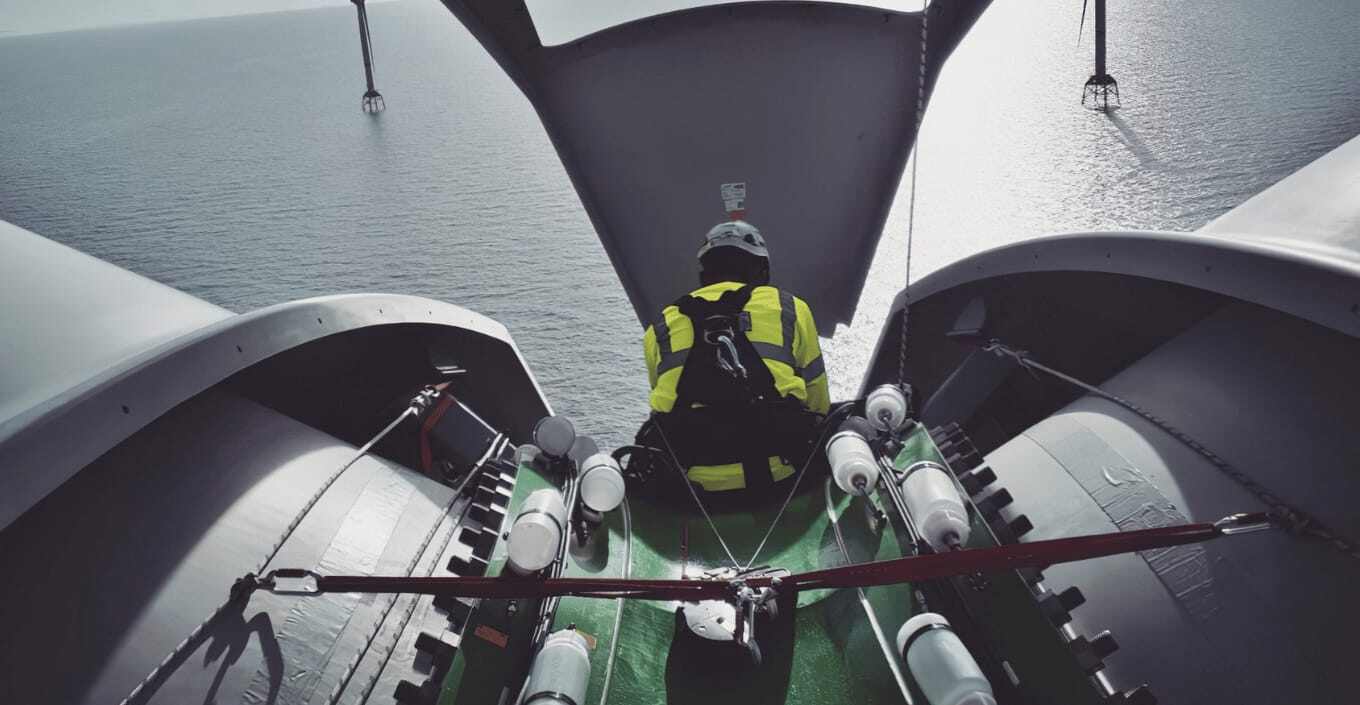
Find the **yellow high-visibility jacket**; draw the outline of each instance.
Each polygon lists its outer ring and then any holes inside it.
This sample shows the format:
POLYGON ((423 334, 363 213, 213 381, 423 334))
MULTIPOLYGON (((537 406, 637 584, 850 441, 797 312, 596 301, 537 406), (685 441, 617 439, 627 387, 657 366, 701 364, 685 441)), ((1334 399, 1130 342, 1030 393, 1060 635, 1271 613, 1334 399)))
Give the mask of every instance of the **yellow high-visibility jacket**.
MULTIPOLYGON (((783 396, 796 398, 809 410, 822 414, 828 413, 830 402, 829 387, 813 315, 808 305, 797 297, 771 286, 759 286, 752 290, 750 299, 744 309, 750 316, 751 328, 746 334, 772 375, 778 392, 783 396)), ((643 341, 651 388, 650 403, 652 410, 665 413, 673 410, 686 352, 693 344, 694 332, 690 319, 671 304, 645 333, 643 341)), ((745 488, 745 480, 740 463, 714 466, 696 466, 689 469, 689 478, 710 491, 745 488)), ((717 300, 724 292, 741 288, 743 283, 723 282, 697 289, 690 295, 712 301, 717 300)), ((770 457, 771 474, 776 481, 792 475, 793 469, 779 457, 770 457)))

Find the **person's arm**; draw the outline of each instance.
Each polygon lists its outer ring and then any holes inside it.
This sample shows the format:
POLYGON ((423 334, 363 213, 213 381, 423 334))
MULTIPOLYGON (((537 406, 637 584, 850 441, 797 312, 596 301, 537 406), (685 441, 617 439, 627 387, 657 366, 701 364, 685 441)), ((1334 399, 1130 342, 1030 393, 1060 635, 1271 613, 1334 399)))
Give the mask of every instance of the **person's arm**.
POLYGON ((650 389, 655 389, 658 379, 657 371, 660 363, 660 351, 656 341, 654 326, 648 326, 644 334, 643 342, 644 348, 645 360, 648 372, 649 386, 650 389))
POLYGON ((797 323, 794 345, 794 356, 799 368, 803 371, 807 390, 807 405, 809 409, 818 413, 825 414, 829 411, 830 403, 829 382, 821 352, 817 330, 811 309, 802 299, 796 299, 797 323))

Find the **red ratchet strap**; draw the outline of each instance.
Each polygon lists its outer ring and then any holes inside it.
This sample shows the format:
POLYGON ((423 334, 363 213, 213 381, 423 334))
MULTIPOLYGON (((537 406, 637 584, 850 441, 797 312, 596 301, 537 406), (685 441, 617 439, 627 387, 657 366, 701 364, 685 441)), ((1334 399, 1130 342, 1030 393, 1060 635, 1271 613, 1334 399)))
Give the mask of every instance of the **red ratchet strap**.
POLYGON ((782 578, 760 575, 728 580, 667 580, 594 578, 458 577, 359 576, 325 576, 301 569, 279 569, 259 578, 249 575, 238 581, 238 589, 264 589, 283 594, 315 594, 334 592, 431 594, 473 598, 542 598, 566 596, 691 601, 729 598, 737 586, 801 590, 878 586, 1029 567, 1045 567, 1054 564, 1207 541, 1219 537, 1274 527, 1272 519, 1264 514, 1238 514, 1216 522, 1154 528, 925 555, 811 571, 782 578))
POLYGON ((867 587, 1029 567, 1039 567, 1106 556, 1206 541, 1226 535, 1216 524, 1200 523, 1050 540, 982 549, 962 550, 819 570, 795 575, 790 579, 799 590, 852 587, 867 587))
POLYGON ((509 576, 499 577, 416 577, 394 576, 324 576, 305 571, 273 571, 261 580, 267 584, 273 581, 272 591, 287 594, 305 594, 333 592, 427 594, 474 598, 544 598, 568 596, 692 601, 724 598, 732 592, 727 581, 570 578, 551 578, 539 580, 509 576), (281 579, 297 579, 304 582, 294 589, 284 585, 281 579), (305 583, 312 580, 315 589, 305 583))
POLYGON ((439 401, 431 411, 421 425, 419 432, 419 446, 421 469, 426 475, 431 474, 431 469, 433 462, 432 451, 429 436, 433 428, 455 402, 454 396, 442 392, 446 384, 435 387, 440 390, 439 401))

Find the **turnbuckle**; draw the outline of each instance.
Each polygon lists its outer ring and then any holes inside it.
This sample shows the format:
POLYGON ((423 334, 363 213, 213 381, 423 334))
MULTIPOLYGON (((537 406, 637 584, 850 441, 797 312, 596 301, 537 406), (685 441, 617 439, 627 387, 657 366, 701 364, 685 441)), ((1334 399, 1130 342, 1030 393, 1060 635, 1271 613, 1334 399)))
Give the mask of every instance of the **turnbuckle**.
POLYGON ((441 391, 439 387, 431 385, 423 388, 411 401, 408 408, 408 412, 418 416, 422 416, 432 408, 436 404, 441 391))

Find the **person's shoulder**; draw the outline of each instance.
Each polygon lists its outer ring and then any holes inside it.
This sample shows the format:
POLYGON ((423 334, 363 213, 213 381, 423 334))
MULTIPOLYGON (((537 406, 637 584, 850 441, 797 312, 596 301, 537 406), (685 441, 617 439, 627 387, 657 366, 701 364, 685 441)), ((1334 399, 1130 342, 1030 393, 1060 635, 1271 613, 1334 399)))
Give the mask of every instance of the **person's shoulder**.
POLYGON ((795 306, 799 319, 807 321, 810 325, 813 318, 813 312, 812 308, 808 302, 799 296, 791 294, 794 301, 795 306))
POLYGON ((762 284, 754 287, 754 292, 766 292, 773 293, 777 295, 787 295, 792 297, 796 300, 801 300, 798 296, 791 291, 785 288, 772 284, 762 284))
POLYGON ((781 295, 786 295, 790 297, 799 308, 806 308, 810 310, 810 306, 805 299, 799 296, 794 292, 788 289, 774 286, 775 285, 765 285, 765 287, 773 290, 781 295))

